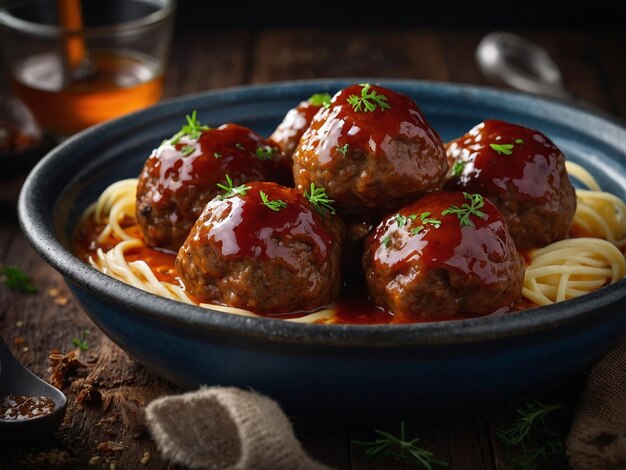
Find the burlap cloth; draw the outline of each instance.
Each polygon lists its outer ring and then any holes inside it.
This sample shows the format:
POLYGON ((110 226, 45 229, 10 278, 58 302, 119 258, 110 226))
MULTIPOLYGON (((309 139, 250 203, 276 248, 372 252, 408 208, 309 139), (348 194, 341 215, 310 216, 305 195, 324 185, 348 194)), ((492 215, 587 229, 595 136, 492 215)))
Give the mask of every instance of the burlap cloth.
POLYGON ((146 424, 161 453, 173 462, 195 469, 228 470, 329 470, 329 468, 313 460, 308 456, 295 436, 290 422, 276 402, 258 393, 229 387, 207 387, 185 394, 163 397, 150 402, 145 410, 146 424))
POLYGON ((611 470, 626 469, 626 340, 610 351, 592 368, 590 373, 566 441, 566 447, 570 464, 574 470, 611 470))
MULTIPOLYGON (((146 407, 145 415, 148 428, 162 454, 173 462, 195 469, 228 470, 329 470, 329 468, 313 460, 308 456, 295 436, 290 421, 274 401, 260 394, 231 387, 206 387, 180 395, 162 397, 153 401, 146 407)), ((572 470, 611 470, 626 469, 626 340, 605 355, 591 370, 566 440, 567 454, 572 470)))

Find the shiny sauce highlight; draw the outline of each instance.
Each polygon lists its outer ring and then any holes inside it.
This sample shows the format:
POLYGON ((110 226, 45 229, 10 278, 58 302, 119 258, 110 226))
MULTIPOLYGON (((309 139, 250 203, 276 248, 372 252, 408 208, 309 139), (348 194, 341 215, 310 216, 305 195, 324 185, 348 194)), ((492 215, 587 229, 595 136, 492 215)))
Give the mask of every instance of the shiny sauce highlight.
POLYGON ((557 164, 563 157, 559 149, 541 132, 519 125, 497 120, 486 120, 476 126, 467 133, 447 144, 447 151, 450 167, 454 168, 456 162, 462 165, 462 170, 447 183, 447 189, 475 192, 485 195, 493 195, 504 196, 511 187, 518 192, 520 198, 534 201, 539 204, 545 202, 549 194, 560 187, 560 179, 557 164))

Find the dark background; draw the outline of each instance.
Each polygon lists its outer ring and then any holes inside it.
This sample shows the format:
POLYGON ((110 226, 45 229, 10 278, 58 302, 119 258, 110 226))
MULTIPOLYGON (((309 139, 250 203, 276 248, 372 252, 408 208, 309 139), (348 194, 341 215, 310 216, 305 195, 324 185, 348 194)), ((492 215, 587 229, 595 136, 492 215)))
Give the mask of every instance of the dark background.
POLYGON ((178 0, 178 10, 177 23, 182 27, 204 28, 213 27, 245 27, 306 26, 344 28, 356 28, 380 26, 388 27, 463 28, 525 28, 540 27, 544 28, 625 29, 626 2, 622 0, 572 0, 568 1, 532 0, 521 1, 469 0, 464 1, 442 0, 371 1, 365 2, 320 1, 270 2, 262 1, 250 2, 199 0, 178 0))

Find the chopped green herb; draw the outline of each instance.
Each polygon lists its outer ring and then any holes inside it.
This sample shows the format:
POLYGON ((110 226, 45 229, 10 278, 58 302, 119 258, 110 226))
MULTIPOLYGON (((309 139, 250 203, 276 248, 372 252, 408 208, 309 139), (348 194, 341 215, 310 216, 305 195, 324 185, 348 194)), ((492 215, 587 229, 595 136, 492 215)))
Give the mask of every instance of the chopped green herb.
POLYGON ((452 174, 454 177, 458 177, 462 174, 465 167, 466 162, 461 160, 459 160, 454 163, 452 170, 452 174))
POLYGON ((342 146, 338 144, 336 146, 337 152, 338 152, 345 156, 347 153, 349 149, 349 144, 345 143, 347 144, 342 145, 342 146))
POLYGON ((514 144, 497 144, 491 143, 490 146, 493 150, 500 154, 509 155, 511 155, 514 144))
POLYGON ((186 146, 182 147, 181 152, 183 157, 186 157, 190 155, 195 151, 195 147, 188 145, 184 145, 186 146))
POLYGON ((187 136, 191 139, 194 140, 198 139, 203 131, 210 130, 210 127, 205 125, 201 125, 196 116, 196 111, 194 110, 191 116, 188 115, 186 116, 187 124, 182 127, 180 131, 173 136, 170 140, 170 145, 176 145, 180 140, 183 136, 187 136))
POLYGON ((262 203, 270 209, 277 212, 281 210, 283 208, 287 206, 287 205, 288 204, 281 200, 269 200, 267 195, 264 191, 259 191, 262 201, 262 203))
POLYGON ((387 432, 376 429, 375 431, 380 437, 373 441, 353 441, 354 444, 366 446, 368 447, 364 454, 369 458, 375 458, 377 457, 390 458, 413 463, 429 470, 432 470, 434 466, 448 467, 448 463, 442 460, 436 459, 434 453, 423 448, 418 445, 420 439, 416 438, 409 440, 405 437, 405 429, 404 422, 400 423, 400 435, 399 437, 387 432))
POLYGON ((34 285, 29 275, 16 266, 0 266, 0 276, 4 285, 11 289, 27 293, 36 293, 38 289, 34 285))
POLYGON ((387 103, 387 99, 386 95, 378 94, 375 90, 371 90, 371 84, 359 84, 362 88, 360 97, 353 94, 348 97, 347 101, 353 108, 354 112, 372 112, 376 110, 377 106, 382 110, 388 109, 392 107, 387 103))
POLYGON ((222 157, 221 153, 217 152, 216 153, 215 151, 213 156, 215 156, 213 157, 217 159, 222 158, 222 157))
POLYGON ((314 183, 311 183, 310 188, 310 193, 305 190, 304 195, 315 209, 322 215, 326 215, 326 213, 335 214, 336 212, 335 208, 331 204, 335 201, 327 197, 324 187, 316 187, 314 183))
POLYGON ((407 217, 404 216, 398 213, 395 216, 398 228, 401 228, 406 225, 407 221, 407 217))
POLYGON ((264 145, 266 146, 261 146, 257 147, 255 153, 256 157, 260 160, 269 160, 273 159, 275 151, 275 149, 268 145, 264 145))
POLYGON ((229 198, 237 195, 245 195, 246 193, 251 187, 244 184, 235 187, 232 180, 228 174, 225 175, 226 180, 226 184, 217 183, 218 188, 222 189, 226 193, 218 197, 221 199, 229 198))
MULTIPOLYGON (((424 229, 426 224, 432 225, 437 229, 441 224, 440 219, 430 218, 431 212, 423 212, 419 217, 421 225, 411 228, 411 234, 414 235, 420 233, 424 229)), ((411 220, 415 220, 416 217, 411 220)))
POLYGON ((81 333, 81 338, 75 337, 72 340, 72 344, 77 347, 82 351, 86 351, 90 348, 86 340, 86 337, 90 334, 89 330, 83 330, 81 333))
POLYGON ((240 150, 245 150, 245 148, 242 144, 238 142, 238 143, 235 144, 235 148, 236 148, 240 150))
POLYGON ((391 239, 392 238, 388 235, 381 240, 381 241, 384 246, 387 247, 389 246, 391 239))
POLYGON ((330 107, 331 95, 327 93, 315 93, 317 94, 313 94, 308 100, 308 103, 314 106, 322 106, 326 108, 330 107))
POLYGON ((493 143, 489 144, 491 148, 499 154, 507 155, 511 155, 513 151, 515 144, 520 144, 524 143, 523 139, 519 138, 514 140, 514 145, 513 143, 505 144, 501 144, 493 143))
POLYGON ((466 226, 475 227, 474 223, 468 218, 472 215, 485 219, 487 215, 478 209, 484 207, 484 198, 479 194, 471 194, 464 192, 464 197, 470 201, 470 204, 464 203, 460 208, 455 205, 453 205, 441 212, 441 215, 445 215, 452 214, 457 215, 461 226, 466 226))

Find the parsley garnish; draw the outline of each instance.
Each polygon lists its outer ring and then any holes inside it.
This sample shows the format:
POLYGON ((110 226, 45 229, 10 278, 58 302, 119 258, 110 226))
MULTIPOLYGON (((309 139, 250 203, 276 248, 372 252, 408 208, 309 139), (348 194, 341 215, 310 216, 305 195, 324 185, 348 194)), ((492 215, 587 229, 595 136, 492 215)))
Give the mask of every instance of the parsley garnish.
POLYGON ((359 111, 370 112, 375 111, 377 106, 382 110, 388 109, 392 107, 387 102, 387 98, 385 95, 379 94, 374 90, 370 90, 371 86, 370 84, 359 84, 362 88, 360 97, 353 94, 348 97, 347 101, 353 108, 355 112, 361 112, 359 111))
POLYGON ((322 106, 326 108, 328 108, 330 105, 331 98, 330 94, 326 93, 317 93, 315 94, 314 94, 307 100, 309 104, 313 105, 314 106, 322 106))
POLYGON ((90 334, 89 330, 83 330, 81 333, 81 338, 75 337, 72 340, 72 344, 77 347, 82 351, 86 351, 90 348, 86 340, 86 337, 90 334))
POLYGON ((453 214, 458 216, 461 226, 466 226, 475 227, 474 223, 468 218, 472 215, 485 219, 487 215, 478 209, 484 207, 484 198, 479 194, 471 194, 464 192, 464 197, 470 201, 470 204, 464 203, 460 208, 455 205, 453 205, 441 212, 441 215, 453 214))
POLYGON ((448 463, 444 461, 436 459, 433 453, 419 446, 418 443, 420 439, 416 438, 409 440, 405 437, 405 429, 404 422, 400 423, 400 435, 399 437, 387 432, 376 429, 375 431, 380 437, 373 441, 353 441, 354 444, 366 446, 369 448, 364 452, 368 458, 383 457, 390 457, 398 460, 411 462, 427 469, 432 470, 434 466, 440 466, 447 467, 448 463))
POLYGON ((389 246, 391 239, 390 235, 386 235, 381 241, 384 246, 387 247, 389 246))
POLYGON ((260 160, 270 160, 274 157, 275 150, 274 148, 268 145, 264 145, 266 146, 261 146, 257 147, 255 153, 256 157, 260 160))
POLYGON ((214 152, 213 156, 217 159, 222 158, 222 157, 221 153, 217 152, 214 152))
POLYGON ((182 157, 186 157, 192 154, 195 150, 194 146, 186 145, 181 149, 182 153, 182 157))
MULTIPOLYGON (((420 233, 424 228, 426 224, 432 225, 437 229, 441 224, 440 219, 430 218, 431 212, 423 212, 419 217, 421 225, 411 228, 411 234, 414 235, 420 233)), ((413 213, 411 217, 413 221, 418 217, 414 217, 413 213)))
POLYGON ((217 187, 225 191, 225 194, 219 196, 220 199, 230 198, 236 195, 245 195, 246 193, 251 187, 244 184, 235 187, 231 178, 226 174, 225 176, 226 180, 226 184, 217 183, 217 187))
POLYGON ((288 204, 281 200, 269 200, 267 195, 264 191, 259 191, 262 201, 262 203, 270 209, 277 212, 281 210, 283 208, 287 206, 287 205, 288 204))
POLYGON ((466 162, 461 160, 459 160, 454 163, 452 170, 452 176, 457 177, 461 175, 465 167, 466 162))
POLYGON ((323 187, 316 187, 314 183, 311 183, 310 188, 310 193, 305 190, 304 195, 315 209, 322 215, 324 215, 328 212, 332 214, 336 214, 336 211, 332 204, 335 200, 329 199, 323 187))
POLYGON ((511 155, 514 144, 497 144, 491 143, 490 146, 493 150, 500 154, 509 155, 511 155))
POLYGON ((514 140, 514 144, 499 144, 493 143, 489 144, 492 149, 498 153, 501 154, 507 155, 507 156, 512 154, 513 150, 515 144, 521 144, 525 141, 519 138, 514 140))
POLYGON ((11 289, 12 289, 27 293, 36 293, 37 289, 31 280, 29 275, 16 266, 6 266, 4 267, 0 266, 0 275, 3 279, 2 281, 4 285, 11 289))
POLYGON ((240 150, 245 150, 245 148, 242 144, 238 142, 238 143, 235 144, 235 148, 236 148, 240 150))
POLYGON ((347 143, 342 146, 338 144, 336 146, 337 151, 345 156, 347 153, 349 149, 349 143, 348 145, 347 143))
POLYGON ((407 222, 407 217, 404 216, 398 213, 397 213, 395 217, 398 228, 402 228, 407 222))
POLYGON ((188 115, 186 116, 187 124, 182 127, 180 131, 173 136, 170 140, 171 145, 176 145, 183 136, 188 136, 190 139, 195 140, 199 138, 202 132, 210 129, 210 127, 205 125, 201 125, 196 116, 196 111, 194 110, 191 116, 188 115))

